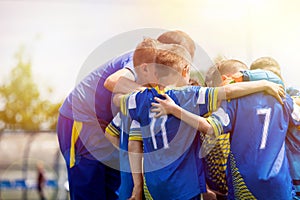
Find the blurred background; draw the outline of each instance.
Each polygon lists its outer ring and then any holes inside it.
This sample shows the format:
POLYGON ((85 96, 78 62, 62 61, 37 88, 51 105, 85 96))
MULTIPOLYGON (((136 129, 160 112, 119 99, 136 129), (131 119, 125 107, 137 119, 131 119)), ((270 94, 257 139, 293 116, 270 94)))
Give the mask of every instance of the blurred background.
MULTIPOLYGON (((172 30, 181 30, 189 34, 211 60, 221 57, 238 59, 250 66, 251 62, 262 56, 271 56, 280 63, 285 84, 300 89, 300 82, 298 76, 300 36, 300 14, 298 10, 300 6, 300 0, 226 0, 146 0, 142 1, 134 0, 89 0, 85 1, 73 0, 0 0, 0 7, 0 184, 0 199, 39 199, 36 189, 37 179, 37 163, 43 163, 46 180, 46 199, 67 199, 67 191, 65 165, 61 157, 55 131, 59 107, 64 99, 75 85, 82 66, 90 54, 100 45, 119 34, 137 29, 152 28, 172 30)), ((211 63, 206 62, 197 67, 204 71, 209 68, 211 63)))

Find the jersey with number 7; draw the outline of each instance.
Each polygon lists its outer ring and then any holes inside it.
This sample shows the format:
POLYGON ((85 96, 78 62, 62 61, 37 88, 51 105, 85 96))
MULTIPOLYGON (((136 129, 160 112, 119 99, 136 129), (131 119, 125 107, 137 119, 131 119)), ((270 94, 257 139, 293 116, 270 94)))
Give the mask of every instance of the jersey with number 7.
POLYGON ((285 150, 285 139, 289 123, 300 124, 297 120, 299 115, 294 110, 293 100, 288 95, 284 102, 284 107, 272 97, 261 93, 257 93, 245 97, 226 102, 211 116, 218 119, 223 127, 223 132, 231 132, 231 152, 228 161, 228 199, 292 199, 292 184, 289 172, 289 168, 285 150))

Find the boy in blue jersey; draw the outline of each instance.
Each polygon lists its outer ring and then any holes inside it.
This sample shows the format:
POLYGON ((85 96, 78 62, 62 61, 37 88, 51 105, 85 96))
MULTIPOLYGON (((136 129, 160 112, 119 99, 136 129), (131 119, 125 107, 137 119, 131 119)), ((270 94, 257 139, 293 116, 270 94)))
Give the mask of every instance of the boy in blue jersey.
MULTIPOLYGON (((104 136, 104 131, 109 122, 112 120, 113 115, 111 105, 111 92, 104 88, 105 80, 111 75, 116 72, 114 78, 124 76, 135 81, 135 75, 132 62, 132 53, 127 53, 109 61, 98 68, 85 77, 73 90, 66 99, 60 109, 60 113, 58 121, 57 131, 60 148, 67 165, 70 194, 71 199, 118 199, 118 190, 120 183, 119 160, 119 154, 108 140, 104 136)), ((138 89, 139 86, 131 85, 133 87, 126 87, 121 90, 126 93, 138 89)), ((175 31, 173 34, 179 33, 175 31)))
MULTIPOLYGON (((135 190, 132 193, 133 187, 133 182, 130 170, 128 156, 128 139, 130 122, 132 122, 121 113, 118 113, 112 122, 107 126, 105 135, 114 145, 120 147, 120 162, 121 180, 121 184, 119 190, 119 199, 127 199, 134 196, 137 198, 138 194, 141 194, 141 191, 135 190)), ((137 76, 136 82, 131 83, 130 81, 118 80, 119 84, 113 83, 117 80, 114 80, 116 75, 119 71, 109 77, 106 81, 108 88, 114 92, 120 92, 120 88, 128 86, 136 85, 139 87, 147 85, 151 82, 153 82, 154 77, 149 77, 151 69, 147 70, 147 67, 145 66, 142 71, 140 68, 136 70, 137 76)), ((181 31, 168 31, 159 36, 158 40, 163 41, 163 43, 179 44, 188 50, 191 57, 193 57, 195 45, 191 38, 185 33, 181 31)))
MULTIPOLYGON (((121 107, 122 113, 131 115, 134 126, 130 132, 129 147, 134 146, 142 148, 141 139, 143 142, 143 150, 136 151, 139 153, 144 152, 144 162, 145 180, 151 194, 155 199, 159 198, 166 199, 188 199, 199 198, 199 194, 205 191, 205 185, 204 176, 199 173, 200 169, 196 167, 196 161, 197 155, 195 145, 191 145, 194 141, 196 129, 180 123, 180 119, 173 117, 164 117, 154 121, 154 115, 150 114, 151 103, 154 102, 154 98, 160 96, 159 92, 166 87, 163 85, 158 84, 158 88, 147 89, 142 92, 131 95, 123 100, 121 107), (199 182, 199 174, 203 179, 199 182)), ((220 101, 220 96, 225 96, 224 90, 219 93, 214 88, 186 87, 188 88, 167 91, 176 101, 180 105, 191 110, 200 115, 204 115, 216 108, 217 97, 220 101)), ((156 68, 161 67, 159 72, 157 72, 161 82, 167 85, 174 84, 178 81, 187 85, 188 68, 179 68, 187 65, 183 63, 178 66, 177 62, 171 62, 166 60, 167 56, 162 52, 158 51, 157 57, 154 62, 159 65, 155 65, 156 68), (177 66, 176 73, 168 71, 167 67, 162 67, 161 65, 167 65, 167 62, 170 67, 170 63, 177 66)), ((246 85, 242 83, 239 85, 226 87, 227 92, 227 97, 237 97, 235 96, 230 96, 228 91, 234 88, 239 89, 240 95, 257 91, 254 87, 255 83, 247 84, 249 90, 245 92, 241 87, 246 85)), ((137 160, 138 164, 132 166, 132 170, 140 171, 139 163, 142 163, 137 160)), ((135 67, 146 63, 143 61, 137 61, 135 67)), ((200 126, 204 129, 208 126, 200 126)), ((207 123, 205 119, 202 123, 207 123)), ((198 126, 199 122, 193 127, 198 126)))
MULTIPOLYGON (((286 138, 286 152, 290 167, 290 172, 295 190, 296 194, 295 199, 300 199, 300 144, 300 132, 299 127, 295 126, 293 125, 295 124, 290 124, 288 130, 286 138)), ((282 79, 279 63, 274 59, 270 57, 262 57, 257 59, 251 64, 250 69, 254 70, 257 69, 261 69, 268 70, 273 72, 279 77, 282 79)), ((287 93, 292 97, 293 97, 295 104, 296 102, 299 106, 299 91, 291 87, 290 87, 286 89, 287 93)), ((296 104, 295 106, 295 110, 297 108, 296 104)))
MULTIPOLYGON (((221 121, 224 132, 231 132, 231 151, 228 163, 228 177, 229 199, 243 198, 274 199, 292 199, 292 189, 291 180, 289 172, 288 161, 285 152, 285 138, 289 124, 300 124, 291 114, 299 115, 294 108, 293 100, 288 96, 285 100, 284 110, 276 100, 263 94, 255 94, 253 95, 232 101, 221 107, 213 116, 221 121), (244 122, 247 118, 247 123, 244 122)), ((218 69, 224 69, 224 71, 232 66, 232 62, 236 63, 239 61, 229 60, 221 63, 218 69)))
MULTIPOLYGON (((228 62, 227 61, 228 65, 222 67, 217 64, 216 67, 211 67, 206 74, 205 82, 206 86, 225 85, 245 81, 267 80, 279 84, 284 85, 281 79, 275 74, 270 71, 262 70, 261 69, 249 70, 246 65, 242 64, 236 60, 232 60, 232 62, 228 62)), ((209 155, 205 157, 206 163, 212 171, 209 172, 207 177, 208 184, 217 194, 218 199, 224 199, 226 195, 221 195, 227 193, 227 189, 226 184, 217 184, 221 179, 220 177, 224 178, 225 174, 226 162, 228 156, 224 155, 222 152, 222 148, 224 141, 225 135, 222 135, 219 139, 210 146, 215 146, 209 155), (216 161, 210 162, 213 160, 224 160, 221 165, 216 164, 216 161), (218 171, 218 168, 224 171, 218 171), (217 171, 220 173, 216 173, 217 171), (219 159, 216 158, 219 157, 219 159)))
MULTIPOLYGON (((130 197, 132 192, 132 197, 135 196, 135 198, 140 199, 141 190, 137 191, 137 189, 133 187, 131 175, 130 170, 128 171, 129 162, 127 153, 128 147, 128 140, 129 126, 131 121, 127 118, 120 112, 114 119, 110 125, 106 129, 106 135, 109 140, 116 145, 120 147, 121 157, 120 156, 121 168, 121 176, 120 199, 127 199, 130 197), (122 119, 120 123, 115 123, 121 120, 122 119)), ((156 84, 155 78, 153 75, 153 67, 144 65, 135 69, 138 76, 137 83, 141 85, 147 86, 153 86, 153 84, 156 84)), ((147 62, 153 62, 153 57, 150 56, 153 52, 151 47, 153 42, 150 38, 143 41, 144 44, 149 44, 149 48, 147 48, 147 56, 148 58, 147 62)), ((170 34, 169 37, 170 39, 170 34)), ((185 47, 180 47, 183 48, 185 47)), ((142 188, 137 188, 140 189, 142 188)))
MULTIPOLYGON (((290 113, 293 112, 293 116, 299 116, 299 112, 293 109, 293 102, 289 96, 285 101, 285 109, 282 109, 281 105, 273 98, 260 93, 251 95, 225 103, 214 113, 212 119, 215 132, 231 132, 231 147, 228 162, 228 166, 227 171, 229 192, 228 199, 292 199, 292 188, 285 151, 284 139, 289 123, 299 124, 299 121, 292 118, 290 113), (220 120, 220 123, 214 119, 220 120)), ((174 105, 174 103, 158 100, 166 113, 174 113, 176 109, 182 110, 174 105)), ((222 63, 218 68, 225 70, 224 66, 231 66, 234 64, 244 65, 240 61, 229 60, 222 63)))

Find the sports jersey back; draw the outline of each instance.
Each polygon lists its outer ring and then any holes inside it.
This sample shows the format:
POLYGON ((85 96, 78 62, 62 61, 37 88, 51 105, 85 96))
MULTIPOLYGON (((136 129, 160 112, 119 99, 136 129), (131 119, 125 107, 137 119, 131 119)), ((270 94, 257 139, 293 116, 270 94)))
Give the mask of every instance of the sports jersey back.
POLYGON ((293 102, 291 98, 287 96, 284 107, 272 97, 261 93, 257 93, 245 97, 233 100, 229 102, 224 102, 221 108, 219 108, 212 116, 219 119, 223 126, 224 132, 231 132, 231 152, 228 161, 228 195, 229 199, 292 199, 292 189, 291 178, 289 172, 289 168, 285 151, 285 139, 293 108, 293 102))
MULTIPOLYGON (((197 144, 193 143, 197 130, 188 125, 177 118, 171 115, 154 118, 154 113, 150 113, 151 104, 154 100, 154 97, 160 97, 158 91, 152 88, 130 96, 127 101, 127 107, 131 116, 133 121, 140 124, 144 147, 144 162, 145 180, 151 195, 155 199, 189 199, 205 191, 205 183, 202 165, 197 167, 198 159, 197 144)), ((197 87, 187 87, 182 89, 169 90, 165 92, 181 107, 194 113, 202 116, 212 110, 216 105, 216 94, 213 89, 197 87)), ((136 135, 138 130, 130 130, 136 135)))
POLYGON ((108 76, 121 69, 125 67, 133 71, 132 55, 132 51, 112 60, 111 60, 99 67, 84 78, 73 90, 66 99, 60 109, 60 113, 66 117, 79 121, 85 122, 88 121, 99 121, 103 130, 104 130, 107 125, 113 118, 112 111, 111 99, 112 93, 105 88, 103 84, 108 76))
MULTIPOLYGON (((293 183, 295 189, 296 197, 293 199, 300 199, 300 161, 299 163, 300 157, 300 130, 299 126, 295 126, 294 124, 290 124, 289 127, 286 139, 286 147, 287 157, 289 161, 290 167, 290 171, 293 183)), ((295 98, 299 98, 300 94, 299 90, 293 87, 287 87, 286 90, 289 95, 295 98)), ((300 112, 299 106, 294 104, 294 111, 292 112, 296 113, 297 111, 300 112)), ((293 116, 298 116, 295 114, 293 114, 293 116)))
MULTIPOLYGON (((76 141, 76 156, 84 156, 88 158, 102 160, 109 156, 112 146, 109 141, 105 139, 104 132, 106 127, 111 121, 113 117, 113 109, 114 107, 111 100, 112 93, 105 88, 103 84, 107 77, 119 69, 126 68, 133 70, 132 59, 132 53, 127 53, 108 62, 99 67, 83 79, 73 90, 66 99, 60 109, 60 114, 70 119, 84 123, 79 134, 78 140, 72 140, 72 146, 75 146, 76 141), (104 151, 105 149, 109 149, 109 151, 104 151)), ((65 142, 71 142, 70 140, 65 142)))

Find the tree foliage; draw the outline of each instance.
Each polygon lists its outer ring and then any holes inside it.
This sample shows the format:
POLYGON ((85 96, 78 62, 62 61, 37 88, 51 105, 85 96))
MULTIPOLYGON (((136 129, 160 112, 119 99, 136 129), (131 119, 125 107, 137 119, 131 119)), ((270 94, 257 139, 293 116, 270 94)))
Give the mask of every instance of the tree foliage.
POLYGON ((33 80, 31 65, 30 61, 24 62, 22 57, 23 53, 21 52, 17 54, 17 65, 12 69, 8 78, 7 82, 0 86, 0 130, 8 129, 12 129, 14 130, 19 129, 29 131, 36 131, 44 129, 55 129, 57 121, 58 114, 58 110, 61 104, 59 103, 53 103, 47 100, 41 99, 37 84, 33 80))

